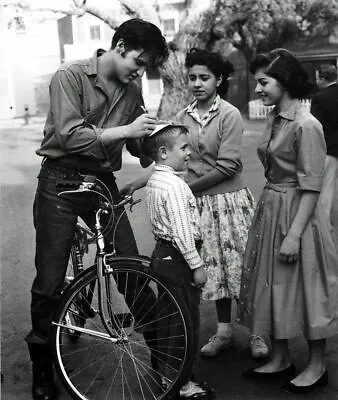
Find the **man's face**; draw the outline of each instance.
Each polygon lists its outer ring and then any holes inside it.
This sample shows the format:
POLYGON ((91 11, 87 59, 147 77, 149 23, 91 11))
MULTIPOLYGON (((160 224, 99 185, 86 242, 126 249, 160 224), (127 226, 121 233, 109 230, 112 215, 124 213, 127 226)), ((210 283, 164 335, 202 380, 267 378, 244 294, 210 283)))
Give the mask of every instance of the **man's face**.
POLYGON ((316 83, 319 89, 322 89, 326 87, 327 86, 327 82, 319 76, 319 73, 317 69, 316 71, 316 83))
POLYGON ((117 79, 122 83, 126 84, 142 76, 144 73, 149 62, 149 57, 145 54, 143 50, 131 50, 125 51, 123 45, 123 49, 117 47, 117 56, 115 65, 116 69, 114 73, 117 79))

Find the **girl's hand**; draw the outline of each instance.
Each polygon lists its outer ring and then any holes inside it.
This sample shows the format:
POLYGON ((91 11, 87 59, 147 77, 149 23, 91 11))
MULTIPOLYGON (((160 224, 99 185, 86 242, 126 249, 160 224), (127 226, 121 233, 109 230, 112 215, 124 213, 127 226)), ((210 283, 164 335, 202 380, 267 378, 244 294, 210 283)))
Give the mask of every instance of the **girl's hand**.
POLYGON ((293 234, 288 234, 284 239, 281 246, 280 251, 280 258, 282 262, 290 264, 297 262, 299 257, 300 247, 300 237, 292 235, 293 234))

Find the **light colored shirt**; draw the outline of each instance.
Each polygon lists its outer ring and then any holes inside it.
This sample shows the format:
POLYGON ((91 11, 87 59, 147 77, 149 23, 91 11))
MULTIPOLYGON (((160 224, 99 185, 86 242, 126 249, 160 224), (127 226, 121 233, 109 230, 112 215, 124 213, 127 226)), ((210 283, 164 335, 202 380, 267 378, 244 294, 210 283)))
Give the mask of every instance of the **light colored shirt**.
POLYGON ((201 267, 203 263, 194 242, 201 239, 200 224, 200 218, 193 193, 183 179, 176 175, 174 170, 170 167, 156 164, 152 175, 148 181, 146 188, 147 205, 153 232, 155 239, 163 239, 172 243, 179 250, 191 269, 195 269, 201 267))
POLYGON ((218 194, 243 189, 245 185, 241 177, 242 166, 241 157, 241 142, 244 129, 241 115, 238 109, 218 96, 216 96, 215 101, 205 115, 201 118, 198 113, 196 100, 176 115, 175 120, 189 128, 188 137, 191 154, 188 167, 187 182, 191 182, 203 176, 215 168, 224 175, 224 180, 216 185, 205 189, 196 195, 213 194, 218 194))
POLYGON ((326 147, 322 127, 319 121, 307 110, 302 106, 299 100, 294 99, 288 107, 277 114, 275 109, 269 114, 265 130, 262 136, 257 149, 259 158, 263 164, 267 181, 272 183, 298 186, 300 190, 305 190, 321 192, 326 154, 326 147))
MULTIPOLYGON (((116 140, 108 145, 104 145, 101 139, 102 134, 106 128, 116 127, 130 124, 143 112, 141 106, 144 104, 140 89, 134 81, 124 85, 115 81, 115 87, 108 92, 106 86, 98 74, 98 57, 105 52, 98 49, 92 58, 76 61, 61 65, 52 78, 50 85, 50 108, 44 128, 44 136, 41 146, 37 151, 38 155, 64 162, 71 166, 80 168, 93 169, 100 171, 115 171, 120 169, 122 164, 122 149, 127 140, 116 140)), ((140 156, 140 145, 138 139, 128 139, 127 148, 134 156, 140 156)))

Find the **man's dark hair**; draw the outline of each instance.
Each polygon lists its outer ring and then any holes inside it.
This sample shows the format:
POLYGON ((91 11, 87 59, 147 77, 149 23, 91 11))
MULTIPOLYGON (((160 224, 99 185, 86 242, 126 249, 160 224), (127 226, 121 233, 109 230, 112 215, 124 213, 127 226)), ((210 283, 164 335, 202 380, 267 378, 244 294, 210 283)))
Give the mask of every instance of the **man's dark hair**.
POLYGON ((201 65, 205 66, 218 78, 222 77, 222 83, 217 87, 217 92, 221 97, 225 96, 228 90, 229 84, 229 76, 234 72, 234 68, 232 64, 228 61, 223 59, 220 54, 202 49, 193 48, 187 53, 185 63, 186 68, 191 68, 195 65, 201 65))
POLYGON ((142 143, 142 150, 145 155, 155 161, 159 160, 158 159, 158 151, 161 146, 165 146, 169 149, 172 149, 176 142, 178 136, 182 134, 188 134, 188 129, 186 126, 177 124, 171 124, 158 132, 151 136, 144 136, 142 143))
POLYGON ((254 75, 258 70, 263 69, 265 74, 277 80, 288 92, 292 98, 303 98, 309 95, 314 85, 309 80, 309 75, 303 67, 300 62, 292 53, 285 49, 279 48, 266 53, 259 54, 250 62, 250 70, 254 75))
POLYGON ((149 57, 149 62, 152 67, 160 66, 165 62, 169 55, 168 48, 166 41, 158 27, 151 23, 138 18, 134 18, 122 23, 116 30, 112 39, 111 45, 111 49, 115 48, 119 40, 123 40, 126 51, 133 50, 143 50, 149 57))
POLYGON ((319 77, 330 83, 336 81, 337 79, 337 69, 335 65, 331 64, 321 64, 317 69, 319 77))

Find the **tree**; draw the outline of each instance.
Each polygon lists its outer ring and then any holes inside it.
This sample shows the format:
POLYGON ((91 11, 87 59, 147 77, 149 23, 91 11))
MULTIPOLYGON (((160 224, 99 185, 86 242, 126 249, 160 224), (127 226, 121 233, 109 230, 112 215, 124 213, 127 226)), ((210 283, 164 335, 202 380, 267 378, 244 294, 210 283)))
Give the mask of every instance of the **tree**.
MULTIPOLYGON (((310 39, 328 35, 337 28, 338 20, 338 0, 210 0, 206 1, 188 0, 186 4, 185 16, 179 30, 174 39, 170 44, 170 55, 168 61, 161 71, 164 87, 164 91, 159 112, 160 117, 173 115, 189 101, 189 94, 186 88, 186 77, 184 71, 184 60, 186 51, 192 47, 198 47, 214 50, 224 51, 224 44, 231 44, 244 54, 247 64, 257 52, 270 50, 275 47, 281 47, 294 40, 310 39)), ((49 10, 65 14, 82 15, 86 13, 93 15, 107 23, 114 30, 121 22, 121 16, 116 13, 112 15, 98 0, 93 4, 86 0, 68 0, 68 7, 59 8, 55 9, 46 5, 37 9, 49 10)), ((141 17, 159 25, 160 19, 156 7, 148 0, 116 0, 108 5, 110 9, 119 5, 124 14, 133 17, 141 17)), ((37 0, 25 1, 3 1, 2 6, 15 5, 27 10, 33 10, 32 3, 37 0)))

